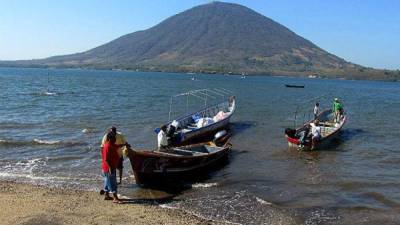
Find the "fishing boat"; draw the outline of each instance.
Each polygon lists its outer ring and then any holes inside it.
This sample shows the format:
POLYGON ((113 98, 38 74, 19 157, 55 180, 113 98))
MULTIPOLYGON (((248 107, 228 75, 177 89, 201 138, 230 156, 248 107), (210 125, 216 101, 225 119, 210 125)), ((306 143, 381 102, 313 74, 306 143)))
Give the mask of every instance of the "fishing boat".
POLYGON ((190 179, 191 178, 198 177, 198 175, 206 173, 216 166, 220 165, 221 161, 228 158, 228 154, 231 150, 231 144, 227 143, 219 147, 211 142, 207 143, 185 146, 168 148, 161 150, 146 151, 131 150, 129 154, 128 154, 137 184, 142 185, 164 184, 169 181, 174 180, 190 179))
MULTIPOLYGON (((347 120, 347 116, 345 115, 341 116, 339 121, 333 122, 333 114, 331 109, 325 110, 318 115, 316 119, 320 120, 319 125, 321 128, 321 137, 319 141, 315 144, 314 149, 320 149, 329 145, 330 141, 337 136, 345 124, 347 120)), ((306 137, 304 145, 301 145, 300 136, 301 132, 307 129, 306 127, 313 121, 309 121, 298 128, 294 130, 290 129, 285 129, 285 135, 287 139, 289 147, 297 148, 303 150, 311 150, 312 146, 311 137, 306 137)))
POLYGON ((306 86, 304 85, 296 85, 286 84, 284 85, 288 88, 303 88, 306 86))
MULTIPOLYGON (((233 96, 231 91, 224 89, 201 89, 182 93, 171 97, 170 103, 169 122, 163 125, 169 128, 167 130, 167 135, 169 139, 168 146, 179 146, 186 145, 208 141, 219 131, 226 129, 235 110, 236 105, 235 96, 233 96), (204 101, 204 108, 193 113, 189 113, 186 115, 177 119, 172 120, 171 118, 172 108, 175 103, 174 99, 178 97, 186 97, 186 102, 189 102, 188 97, 194 97, 204 101), (207 103, 213 100, 219 103, 209 105, 207 103)), ((189 112, 188 103, 186 103, 186 111, 189 112)), ((155 129, 157 134, 160 128, 155 129)))

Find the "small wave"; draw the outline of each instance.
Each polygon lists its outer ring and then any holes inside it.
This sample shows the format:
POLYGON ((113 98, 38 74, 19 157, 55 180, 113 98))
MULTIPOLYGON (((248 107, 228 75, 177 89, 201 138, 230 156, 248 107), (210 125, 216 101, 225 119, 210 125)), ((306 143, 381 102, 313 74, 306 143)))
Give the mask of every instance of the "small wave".
POLYGON ((98 175, 93 176, 92 174, 88 174, 84 173, 77 176, 77 174, 48 174, 46 171, 49 169, 48 164, 51 158, 49 157, 42 158, 37 158, 21 160, 16 162, 9 162, 2 166, 0 173, 0 178, 9 178, 13 179, 24 178, 31 181, 38 181, 46 183, 58 183, 62 182, 69 183, 83 183, 81 182, 90 183, 94 183, 102 180, 102 176, 98 175))
POLYGON ((61 145, 67 147, 78 146, 82 145, 86 145, 87 143, 76 141, 70 141, 50 140, 45 140, 34 138, 36 139, 30 140, 32 141, 26 140, 20 140, 4 139, 0 139, 0 146, 16 147, 25 146, 44 145, 48 146, 55 145, 61 145))
POLYGON ((92 133, 93 131, 94 130, 90 128, 86 128, 84 129, 80 132, 87 134, 88 133, 92 133))
POLYGON ((9 172, 0 172, 0 180, 12 181, 20 183, 25 183, 39 185, 44 185, 49 187, 76 188, 87 191, 93 191, 97 192, 100 188, 93 186, 93 183, 98 183, 102 178, 94 179, 96 178, 86 178, 64 177, 42 176, 33 174, 29 171, 25 171, 25 173, 21 173, 21 171, 17 171, 20 173, 16 173, 11 171, 9 172))
POLYGON ((38 144, 51 145, 55 145, 61 143, 61 141, 55 140, 45 140, 37 139, 33 139, 33 143, 34 142, 38 144))
POLYGON ((0 172, 0 177, 3 178, 15 178, 13 179, 20 178, 32 178, 32 176, 28 174, 18 174, 6 172, 0 172))
POLYGON ((130 197, 124 195, 118 194, 118 198, 124 200, 129 200, 132 198, 128 198, 130 197))
POLYGON ((257 202, 258 202, 264 205, 272 205, 273 203, 266 201, 258 197, 256 197, 257 202))
POLYGON ((218 185, 218 183, 194 183, 196 184, 192 184, 192 188, 207 188, 214 187, 218 185))
POLYGON ((391 199, 380 193, 376 192, 367 192, 362 194, 363 196, 374 199, 376 201, 388 206, 395 207, 397 207, 396 208, 400 206, 400 203, 396 202, 396 201, 391 199))
POLYGON ((9 164, 1 168, 2 170, 0 173, 0 177, 5 178, 14 178, 12 179, 21 178, 26 178, 32 180, 35 178, 34 174, 34 170, 35 170, 39 167, 45 166, 46 164, 46 159, 40 158, 34 158, 36 159, 25 160, 19 161, 14 164, 9 164))
POLYGON ((30 141, 23 141, 15 140, 4 139, 0 140, 0 146, 17 146, 15 147, 21 146, 25 146, 32 145, 32 142, 30 141))
POLYGON ((44 91, 46 92, 42 92, 41 95, 48 96, 53 96, 57 95, 57 93, 55 92, 44 91))
POLYGON ((187 210, 183 208, 177 207, 168 206, 165 204, 161 204, 160 207, 163 208, 174 210, 178 210, 180 211, 196 217, 201 219, 218 223, 225 224, 242 225, 242 223, 233 222, 226 220, 221 220, 213 219, 208 216, 206 216, 192 210, 187 210))
POLYGON ((168 204, 159 204, 158 206, 162 208, 169 209, 174 209, 175 210, 180 208, 176 207, 175 207, 168 204))

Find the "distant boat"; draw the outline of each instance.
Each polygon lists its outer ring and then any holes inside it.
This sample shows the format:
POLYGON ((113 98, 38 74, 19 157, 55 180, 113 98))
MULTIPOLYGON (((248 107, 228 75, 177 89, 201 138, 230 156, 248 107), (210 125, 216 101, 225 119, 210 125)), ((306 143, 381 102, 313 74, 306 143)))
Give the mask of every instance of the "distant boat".
POLYGON ((284 85, 288 88, 303 88, 306 86, 304 85, 294 85, 286 84, 284 85))
POLYGON ((194 81, 197 79, 194 77, 192 77, 191 80, 194 81))
POLYGON ((246 74, 242 73, 241 76, 242 74, 241 78, 244 79, 246 78, 246 74))
POLYGON ((315 75, 309 75, 308 78, 317 78, 317 76, 315 75))
POLYGON ((54 92, 44 91, 46 92, 41 93, 41 95, 50 96, 56 95, 58 94, 54 92))

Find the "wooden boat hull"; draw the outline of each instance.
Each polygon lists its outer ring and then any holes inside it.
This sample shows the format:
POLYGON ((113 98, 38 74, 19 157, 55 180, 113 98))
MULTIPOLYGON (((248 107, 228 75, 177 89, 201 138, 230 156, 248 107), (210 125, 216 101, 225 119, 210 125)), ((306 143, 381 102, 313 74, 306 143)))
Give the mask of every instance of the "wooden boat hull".
MULTIPOLYGON (((321 139, 318 141, 314 147, 314 151, 315 150, 321 149, 330 145, 332 139, 336 138, 340 132, 347 121, 347 116, 344 116, 342 120, 340 122, 338 127, 336 127, 334 131, 325 136, 323 135, 321 139)), ((300 142, 299 138, 293 137, 291 137, 286 134, 285 136, 288 142, 289 149, 290 148, 295 148, 303 150, 311 150, 311 141, 306 142, 304 146, 300 146, 300 142)))
POLYGON ((231 149, 231 145, 226 145, 225 147, 221 147, 218 151, 211 153, 199 155, 177 155, 154 151, 132 151, 129 155, 130 162, 135 176, 136 183, 141 185, 148 184, 162 184, 171 180, 192 178, 204 173, 206 173, 215 166, 219 164, 224 160, 226 160, 231 149))

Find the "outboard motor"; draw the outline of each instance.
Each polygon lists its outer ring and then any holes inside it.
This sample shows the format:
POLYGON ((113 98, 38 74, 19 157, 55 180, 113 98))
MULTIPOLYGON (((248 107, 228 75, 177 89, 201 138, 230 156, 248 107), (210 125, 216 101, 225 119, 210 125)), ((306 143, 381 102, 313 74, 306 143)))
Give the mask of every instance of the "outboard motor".
POLYGON ((179 125, 179 122, 175 120, 173 121, 168 125, 166 133, 167 137, 172 137, 177 129, 178 129, 179 125))
POLYGON ((180 142, 181 140, 181 136, 180 134, 176 134, 174 133, 178 130, 179 124, 179 122, 175 120, 167 126, 166 135, 168 139, 168 143, 169 145, 174 144, 176 144, 180 142))
POLYGON ((215 145, 220 146, 224 144, 223 142, 225 138, 228 134, 229 133, 225 130, 224 130, 217 132, 214 136, 213 143, 214 141, 215 145))
POLYGON ((285 129, 285 133, 288 137, 295 138, 296 134, 296 130, 295 129, 287 128, 285 129))
POLYGON ((166 133, 167 137, 172 137, 175 131, 176 131, 176 127, 171 125, 170 123, 167 128, 167 129, 166 133))

